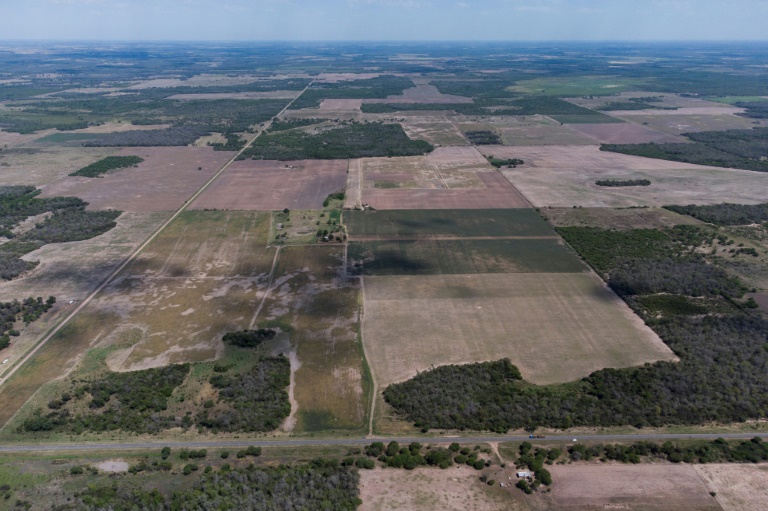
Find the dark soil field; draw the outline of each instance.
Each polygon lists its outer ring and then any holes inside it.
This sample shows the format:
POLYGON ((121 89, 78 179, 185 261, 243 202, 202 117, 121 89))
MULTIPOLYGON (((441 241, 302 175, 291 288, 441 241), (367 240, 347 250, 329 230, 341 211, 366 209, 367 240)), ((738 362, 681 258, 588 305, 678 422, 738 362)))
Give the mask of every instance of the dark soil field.
POLYGON ((528 208, 530 204, 523 195, 500 174, 492 172, 478 172, 477 175, 487 188, 457 189, 364 189, 362 201, 378 209, 472 209, 495 208, 528 208))
POLYGON ((494 273, 578 273, 587 269, 577 256, 557 239, 503 239, 499 240, 468 240, 384 241, 350 242, 348 253, 348 266, 352 273, 361 273, 366 276, 389 275, 420 275, 494 273))
POLYGON ((122 149, 118 156, 138 156, 145 160, 135 168, 128 168, 97 179, 82 177, 66 176, 52 183, 44 188, 40 197, 71 196, 79 197, 89 203, 88 209, 115 209, 131 212, 148 212, 174 210, 179 208, 183 203, 232 157, 232 153, 205 148, 183 147, 139 147, 122 149))
POLYGON ((244 160, 233 163, 192 205, 192 209, 260 210, 305 209, 321 209, 324 200, 328 195, 345 187, 348 164, 346 160, 305 160, 297 161, 244 160))
POLYGON ((448 210, 401 210, 379 211, 348 211, 343 214, 344 223, 347 227, 349 236, 353 238, 380 237, 440 236, 459 237, 497 237, 556 236, 553 230, 532 208, 516 209, 448 210))

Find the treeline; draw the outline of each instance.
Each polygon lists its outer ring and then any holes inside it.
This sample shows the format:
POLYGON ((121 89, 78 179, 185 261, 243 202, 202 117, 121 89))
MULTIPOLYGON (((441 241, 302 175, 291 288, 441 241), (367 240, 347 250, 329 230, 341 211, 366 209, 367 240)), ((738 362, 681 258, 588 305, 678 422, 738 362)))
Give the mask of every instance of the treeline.
POLYGON ((724 204, 710 205, 664 206, 668 210, 682 214, 688 215, 708 223, 725 226, 736 225, 746 225, 765 222, 768 221, 768 203, 753 205, 744 205, 740 204, 722 203, 724 204))
POLYGON ((721 437, 712 441, 681 445, 670 441, 659 444, 654 442, 642 441, 628 445, 616 444, 598 444, 589 446, 582 444, 576 444, 569 447, 568 452, 571 461, 589 461, 595 459, 600 459, 604 461, 618 461, 624 463, 639 463, 645 461, 656 461, 661 460, 676 463, 702 464, 711 463, 757 463, 768 460, 768 444, 758 437, 749 440, 734 442, 729 442, 721 437))
POLYGON ((506 167, 509 168, 515 168, 519 165, 524 165, 524 160, 516 158, 511 158, 503 159, 495 158, 492 154, 486 158, 490 164, 496 168, 506 167))
POLYGON ((768 171, 768 162, 764 159, 768 151, 768 128, 755 128, 744 130, 715 131, 683 134, 695 143, 669 143, 659 144, 653 143, 631 144, 601 144, 600 150, 645 157, 712 166, 743 169, 764 172, 768 171))
POLYGON ((183 146, 190 145, 202 136, 210 135, 210 130, 197 126, 177 126, 164 129, 148 130, 131 130, 106 134, 98 138, 84 142, 82 146, 89 147, 132 147, 155 146, 183 146))
POLYGON ((268 131, 273 132, 283 131, 325 122, 327 119, 315 118, 305 118, 302 119, 274 120, 271 124, 268 131))
POLYGON ((136 509, 151 511, 233 509, 248 511, 318 510, 355 511, 361 503, 358 489, 359 477, 354 469, 339 466, 338 462, 317 460, 306 465, 270 467, 250 467, 243 469, 231 469, 227 464, 217 471, 208 471, 186 489, 176 490, 169 494, 160 492, 157 488, 145 489, 116 481, 109 484, 91 485, 73 495, 72 502, 60 504, 56 509, 60 511, 75 510, 95 510, 129 511, 136 509))
POLYGON ((110 156, 86 166, 68 175, 71 176, 98 177, 110 171, 135 166, 144 161, 143 158, 135 156, 110 156))
POLYGON ((489 130, 481 130, 477 131, 466 131, 464 134, 470 142, 475 145, 498 145, 502 144, 501 139, 497 133, 489 130))
POLYGON ((238 151, 244 148, 246 144, 246 140, 243 140, 239 135, 232 133, 225 133, 224 136, 227 142, 223 143, 214 143, 208 144, 216 151, 238 151))
POLYGON ((223 342, 232 345, 240 347, 251 348, 256 347, 267 341, 274 339, 276 331, 272 329, 263 329, 259 329, 238 331, 234 332, 227 332, 223 337, 223 342))
POLYGON ((382 99, 392 95, 401 95, 405 89, 415 87, 414 83, 406 77, 389 75, 385 75, 372 78, 333 82, 316 82, 291 104, 291 109, 297 109, 318 107, 323 99, 382 99))
POLYGON ((121 430, 139 433, 154 433, 177 424, 174 418, 161 414, 167 409, 168 400, 173 392, 184 380, 189 372, 190 364, 178 364, 159 368, 120 373, 110 372, 98 379, 75 387, 71 392, 66 392, 48 403, 48 412, 36 410, 32 416, 23 421, 19 429, 27 432, 57 430, 74 432, 78 434, 86 431, 99 432, 121 430), (86 403, 91 413, 73 415, 70 411, 74 404, 86 403))
POLYGON ((198 414, 197 425, 217 431, 232 431, 259 432, 275 430, 290 413, 291 409, 287 388, 290 383, 290 362, 282 355, 278 357, 263 358, 247 372, 235 374, 216 374, 210 378, 210 383, 218 392, 218 408, 214 402, 198 414))
POLYGON ((607 179, 605 180, 598 180, 594 183, 599 186, 610 187, 620 187, 643 186, 647 186, 651 185, 651 181, 646 179, 628 180, 623 180, 607 179))
POLYGON ((411 140, 399 124, 343 122, 339 126, 314 134, 297 131, 289 131, 263 134, 243 153, 243 157, 250 157, 254 159, 281 160, 324 159, 340 159, 383 156, 412 156, 430 152, 435 148, 427 142, 419 140, 411 140))
POLYGON ((24 261, 20 257, 48 243, 86 240, 104 233, 114 227, 121 211, 85 211, 87 203, 76 197, 60 197, 41 199, 36 197, 40 192, 31 186, 0 187, 0 236, 12 239, 0 246, 0 278, 10 280, 35 267, 36 263, 24 261), (32 216, 40 215, 46 213, 51 214, 26 232, 17 236, 13 231, 21 222, 32 216))
POLYGON ((764 119, 768 118, 768 101, 759 101, 755 102, 739 102, 734 104, 733 106, 747 109, 745 112, 735 114, 745 117, 759 119, 764 119))
POLYGON ((0 302, 0 350, 7 348, 10 344, 10 337, 20 336, 20 332, 15 327, 16 321, 22 321, 27 325, 35 321, 51 308, 56 300, 54 296, 49 296, 45 302, 42 297, 34 298, 30 297, 20 302, 17 299, 9 302, 0 302))

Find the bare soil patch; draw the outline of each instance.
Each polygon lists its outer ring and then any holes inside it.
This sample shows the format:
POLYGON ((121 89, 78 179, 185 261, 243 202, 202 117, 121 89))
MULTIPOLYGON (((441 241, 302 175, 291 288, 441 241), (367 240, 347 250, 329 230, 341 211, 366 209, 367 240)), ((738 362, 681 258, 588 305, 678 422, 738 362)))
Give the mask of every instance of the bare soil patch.
POLYGON ((112 473, 116 473, 127 472, 129 467, 128 463, 122 460, 112 460, 99 463, 95 465, 96 468, 104 472, 112 473))
POLYGON ((493 154, 498 158, 521 158, 526 163, 516 169, 504 169, 502 174, 536 207, 570 207, 574 206, 603 207, 659 206, 673 204, 713 204, 725 202, 752 204, 764 202, 764 191, 768 185, 768 174, 734 169, 726 169, 604 152, 595 146, 523 146, 519 147, 489 146, 482 149, 486 154, 493 154), (649 179, 651 186, 610 188, 597 186, 594 182, 601 179, 649 179))
POLYGON ((242 160, 234 163, 204 192, 192 203, 192 209, 260 210, 264 211, 288 209, 320 209, 324 200, 328 195, 346 187, 348 160, 312 160, 290 161, 242 160))
POLYGON ((470 467, 460 466, 443 470, 432 468, 420 468, 410 471, 391 469, 360 470, 360 496, 363 502, 359 511, 463 511, 469 508, 478 511, 508 511, 529 509, 521 497, 522 493, 514 489, 505 489, 498 486, 491 487, 479 480, 479 473, 470 467))
POLYGON ((696 465, 695 469, 710 490, 716 492, 716 499, 724 511, 762 511, 766 509, 766 502, 768 502, 768 465, 764 464, 755 465, 749 464, 710 464, 708 465, 696 465))
POLYGON ((24 145, 34 141, 36 139, 46 135, 49 132, 40 132, 32 134, 22 134, 4 131, 0 130, 0 150, 24 145))
POLYGON ((650 143, 672 143, 687 142, 687 138, 677 137, 650 129, 638 124, 628 123, 611 123, 609 124, 573 124, 568 127, 591 138, 600 143, 617 144, 650 143))
POLYGON ((320 104, 319 111, 327 115, 331 113, 338 112, 352 111, 359 113, 362 103, 362 99, 323 99, 320 104))
POLYGON ((605 367, 627 367, 660 360, 675 360, 674 354, 597 276, 591 273, 550 274, 544 273, 365 277, 364 318, 365 344, 374 376, 381 388, 391 383, 403 381, 435 366, 496 360, 508 357, 518 366, 526 380, 539 384, 573 381, 605 367))
POLYGON ((199 188, 232 157, 232 153, 223 151, 214 151, 210 148, 184 147, 172 148, 153 147, 149 148, 127 148, 119 150, 118 155, 136 155, 145 160, 135 168, 129 168, 97 179, 71 176, 66 176, 47 186, 43 189, 42 197, 67 196, 77 196, 90 203, 88 209, 114 209, 133 212, 164 211, 177 209, 199 188))
POLYGON ((664 464, 618 465, 612 464, 590 465, 580 464, 576 465, 555 465, 549 468, 553 478, 552 492, 545 495, 538 495, 527 500, 536 508, 564 510, 602 510, 609 509, 624 510, 663 511, 684 510, 714 511, 722 509, 713 497, 693 466, 664 464))

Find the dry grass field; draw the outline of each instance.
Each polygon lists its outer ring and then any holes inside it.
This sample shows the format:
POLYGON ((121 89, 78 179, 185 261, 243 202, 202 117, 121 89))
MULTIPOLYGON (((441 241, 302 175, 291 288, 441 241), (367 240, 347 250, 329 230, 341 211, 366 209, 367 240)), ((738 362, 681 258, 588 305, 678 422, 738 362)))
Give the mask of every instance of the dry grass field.
POLYGON ((536 126, 515 127, 501 128, 497 130, 501 137, 503 143, 510 146, 545 145, 595 145, 595 139, 574 129, 583 125, 534 125, 536 126))
POLYGON ((764 464, 755 465, 749 464, 710 464, 694 466, 696 471, 711 491, 716 492, 716 499, 724 511, 763 511, 768 508, 768 465, 764 464))
POLYGON ((328 195, 344 188, 347 178, 348 160, 310 160, 294 161, 242 160, 234 163, 204 192, 191 205, 191 209, 217 209, 266 211, 288 209, 320 209, 324 200, 328 195))
POLYGON ((586 208, 541 208, 541 213, 551 224, 557 227, 575 227, 590 226, 611 229, 623 230, 632 229, 655 229, 679 225, 698 225, 702 222, 687 215, 680 214, 661 208, 629 208, 625 209, 607 208, 586 208))
POLYGON ((592 511, 611 509, 633 511, 716 511, 721 510, 718 501, 709 494, 709 489, 692 465, 655 464, 633 465, 621 465, 611 464, 591 465, 582 464, 578 465, 555 465, 549 468, 553 478, 552 493, 539 495, 527 499, 533 509, 567 511, 573 510, 592 511))
POLYGON ((232 157, 234 153, 223 151, 214 151, 210 148, 184 147, 137 147, 121 149, 117 154, 139 156, 145 160, 135 168, 129 168, 97 178, 76 177, 70 176, 62 177, 44 188, 41 197, 75 196, 89 202, 89 209, 115 209, 132 212, 142 212, 165 211, 178 209, 183 203, 232 157))
POLYGON ((672 135, 677 135, 688 132, 717 131, 732 129, 747 129, 757 126, 764 126, 765 122, 738 116, 728 113, 721 113, 722 107, 706 107, 668 111, 655 110, 612 112, 612 115, 630 122, 643 125, 654 130, 672 135))
POLYGON ((360 472, 360 496, 363 502, 359 511, 463 511, 469 508, 476 511, 512 511, 529 509, 522 497, 522 492, 515 489, 504 489, 497 486, 490 487, 478 480, 478 472, 470 467, 462 466, 443 470, 432 468, 420 468, 410 471, 391 469, 364 470, 360 472))
POLYGON ((725 202, 752 204, 764 202, 768 176, 764 173, 742 170, 717 168, 599 151, 598 146, 530 146, 520 147, 488 146, 482 150, 499 158, 519 157, 526 163, 516 169, 503 169, 504 176, 536 207, 610 207, 659 206, 673 204, 713 204, 725 202), (624 187, 601 187, 594 184, 598 179, 649 179, 652 186, 624 187))
POLYGON ((68 174, 108 156, 116 154, 120 151, 114 148, 52 147, 19 147, 0 150, 0 185, 31 185, 41 187, 60 180, 66 180, 68 174))
POLYGON ((628 367, 658 360, 674 360, 674 356, 662 341, 632 313, 630 309, 592 273, 534 274, 494 274, 364 277, 364 340, 373 374, 380 387, 407 379, 434 366, 494 360, 509 357, 520 369, 526 380, 539 384, 573 381, 604 367, 628 367))
POLYGON ((295 430, 307 432, 337 429, 359 429, 365 424, 369 395, 366 387, 365 370, 357 335, 359 305, 359 286, 357 280, 347 280, 343 275, 343 247, 339 245, 285 246, 280 251, 270 292, 262 310, 255 318, 257 324, 268 321, 291 325, 290 349, 294 356, 295 386, 293 393, 297 407, 295 430))
POLYGON ((469 144, 462 134, 447 116, 438 117, 434 115, 434 112, 430 112, 430 117, 425 116, 416 118, 410 116, 401 124, 408 136, 412 139, 424 140, 432 144, 437 147, 442 146, 464 146, 469 144))
POLYGON ((628 123, 610 123, 608 124, 573 124, 568 127, 592 139, 596 142, 610 144, 660 143, 674 143, 687 142, 688 140, 683 137, 674 136, 654 130, 638 124, 628 123))

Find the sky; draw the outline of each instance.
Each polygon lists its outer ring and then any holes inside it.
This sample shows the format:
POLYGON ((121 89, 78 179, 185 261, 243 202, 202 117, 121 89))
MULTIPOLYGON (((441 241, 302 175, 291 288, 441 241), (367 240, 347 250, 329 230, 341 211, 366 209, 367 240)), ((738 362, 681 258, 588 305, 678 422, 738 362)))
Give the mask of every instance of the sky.
POLYGON ((753 40, 768 40, 768 0, 0 0, 0 40, 89 40, 292 41, 343 40, 366 41, 504 40, 517 41, 596 41, 753 40))

